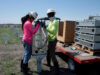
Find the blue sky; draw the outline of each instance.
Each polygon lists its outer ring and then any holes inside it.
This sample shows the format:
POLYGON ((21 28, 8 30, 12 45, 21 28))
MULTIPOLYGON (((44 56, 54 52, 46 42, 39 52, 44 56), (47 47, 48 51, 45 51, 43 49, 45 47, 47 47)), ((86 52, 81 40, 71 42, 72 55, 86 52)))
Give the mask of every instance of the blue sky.
POLYGON ((20 18, 21 20, 22 15, 23 16, 30 11, 35 10, 33 11, 37 11, 38 15, 39 15, 38 18, 41 17, 47 16, 46 15, 47 9, 51 8, 55 10, 56 12, 56 16, 61 18, 63 20, 82 20, 88 18, 88 16, 93 15, 100 15, 100 0, 0 0, 0 23, 21 23, 20 18))

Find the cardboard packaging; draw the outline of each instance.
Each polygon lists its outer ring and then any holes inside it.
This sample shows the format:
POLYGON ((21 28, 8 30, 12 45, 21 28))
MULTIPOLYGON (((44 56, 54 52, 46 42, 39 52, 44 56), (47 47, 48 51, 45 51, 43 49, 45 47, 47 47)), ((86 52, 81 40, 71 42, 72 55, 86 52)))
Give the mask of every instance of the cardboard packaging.
POLYGON ((57 40, 61 42, 68 43, 73 43, 74 41, 75 27, 75 23, 77 22, 73 21, 66 21, 62 22, 62 20, 59 24, 59 27, 57 36, 57 40))

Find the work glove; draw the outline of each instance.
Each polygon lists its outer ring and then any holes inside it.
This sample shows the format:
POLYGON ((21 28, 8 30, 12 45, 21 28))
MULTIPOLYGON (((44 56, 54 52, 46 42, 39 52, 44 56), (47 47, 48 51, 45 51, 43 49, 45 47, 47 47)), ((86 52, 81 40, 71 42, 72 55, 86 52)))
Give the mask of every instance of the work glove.
POLYGON ((35 24, 35 28, 38 23, 40 26, 40 21, 36 21, 35 24))
POLYGON ((45 23, 43 22, 41 22, 41 26, 44 27, 45 23))
POLYGON ((44 27, 45 23, 43 22, 37 21, 36 24, 38 24, 42 27, 44 27))
POLYGON ((41 26, 46 29, 46 25, 45 22, 41 22, 41 26))

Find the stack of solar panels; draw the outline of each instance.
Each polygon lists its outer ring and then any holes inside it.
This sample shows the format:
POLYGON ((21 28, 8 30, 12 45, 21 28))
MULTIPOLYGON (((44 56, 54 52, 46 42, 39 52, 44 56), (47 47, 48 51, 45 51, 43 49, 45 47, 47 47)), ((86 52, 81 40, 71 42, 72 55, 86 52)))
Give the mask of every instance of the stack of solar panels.
POLYGON ((100 50, 100 16, 90 16, 88 20, 85 20, 77 23, 76 25, 75 34, 75 38, 74 39, 76 44, 84 45, 84 46, 93 50, 100 50))

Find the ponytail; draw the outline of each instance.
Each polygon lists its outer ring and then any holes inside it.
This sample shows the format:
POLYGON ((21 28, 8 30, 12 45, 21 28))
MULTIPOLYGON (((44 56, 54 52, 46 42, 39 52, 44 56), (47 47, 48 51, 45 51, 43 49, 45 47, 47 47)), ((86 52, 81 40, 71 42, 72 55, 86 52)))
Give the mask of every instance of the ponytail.
POLYGON ((24 24, 27 20, 29 17, 29 15, 27 15, 21 18, 22 25, 22 29, 23 31, 24 24))

